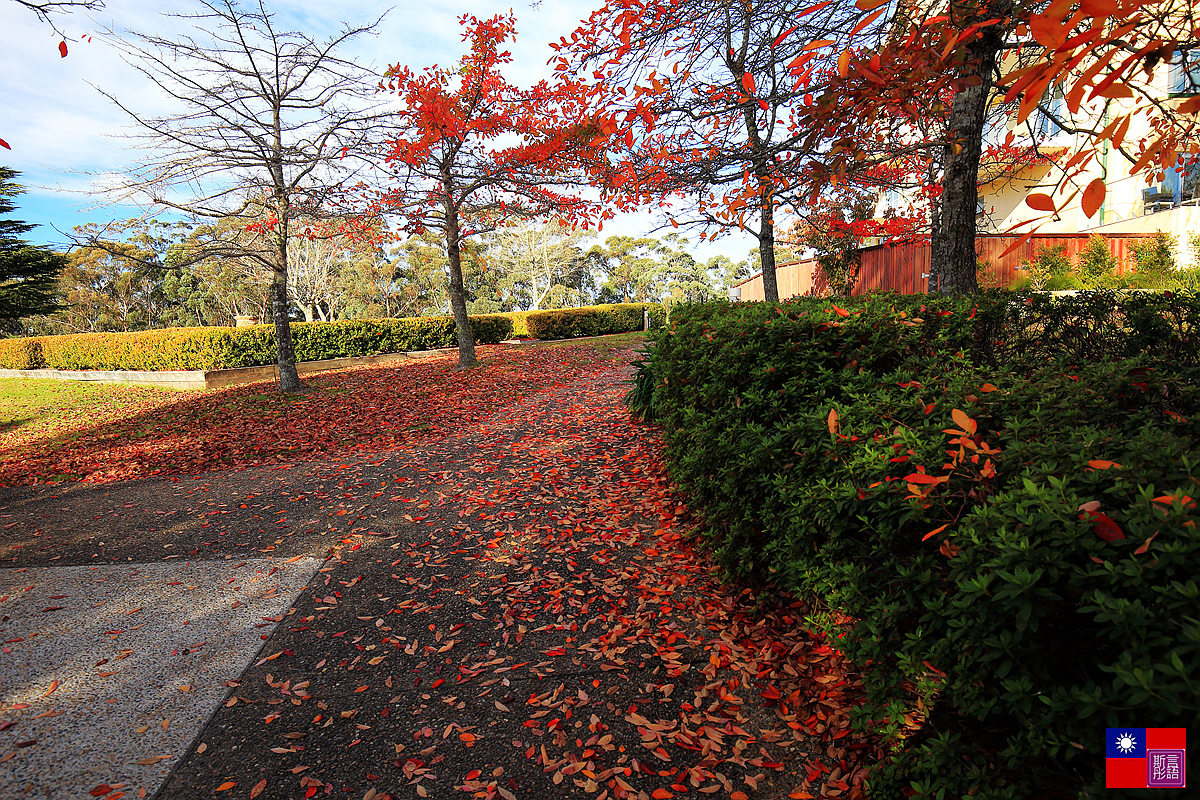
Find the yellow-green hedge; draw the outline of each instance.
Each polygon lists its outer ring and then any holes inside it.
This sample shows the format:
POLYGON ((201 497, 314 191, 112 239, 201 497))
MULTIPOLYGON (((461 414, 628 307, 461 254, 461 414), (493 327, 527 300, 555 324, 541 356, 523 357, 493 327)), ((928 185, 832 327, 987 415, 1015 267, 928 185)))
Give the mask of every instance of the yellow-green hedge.
POLYGON ((597 336, 643 330, 643 314, 648 311, 650 315, 650 328, 655 329, 664 326, 666 317, 665 310, 660 304, 645 303, 599 305, 588 307, 528 312, 525 321, 530 336, 540 339, 562 339, 580 336, 597 336))
POLYGON ((538 312, 530 311, 518 311, 516 312, 505 312, 504 315, 512 320, 513 326, 512 336, 515 338, 529 338, 530 334, 527 323, 529 315, 538 312))
POLYGON ((17 369, 28 369, 37 368, 42 362, 42 338, 20 338, 0 339, 0 368, 17 369))
MULTIPOLYGON (((0 368, 16 369, 121 370, 207 370, 271 364, 275 359, 274 327, 268 324, 238 328, 178 328, 122 333, 95 333, 0 340, 0 368)), ((330 323, 294 323, 291 327, 297 361, 310 361, 455 346, 457 339, 453 319, 449 317, 338 321, 330 323)), ((470 318, 477 342, 486 344, 498 342, 511 336, 513 321, 502 315, 483 315, 470 318)))

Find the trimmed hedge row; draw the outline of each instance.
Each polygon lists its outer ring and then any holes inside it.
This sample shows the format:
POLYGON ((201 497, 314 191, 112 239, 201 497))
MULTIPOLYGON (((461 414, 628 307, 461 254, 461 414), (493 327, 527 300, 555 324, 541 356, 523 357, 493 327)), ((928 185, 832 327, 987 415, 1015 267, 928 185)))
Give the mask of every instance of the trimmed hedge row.
POLYGON ((16 338, 0 339, 0 368, 17 369, 33 369, 44 363, 42 353, 42 338, 26 338, 16 338))
MULTIPOLYGON (((16 369, 117 370, 209 370, 271 364, 275 358, 274 328, 270 324, 238 328, 177 328, 125 333, 100 333, 0 340, 0 368, 16 369)), ((330 323, 294 323, 291 327, 297 361, 312 361, 456 346, 457 336, 452 317, 338 321, 330 323)), ((510 337, 513 322, 502 315, 483 315, 470 318, 477 341, 488 345, 510 337)))
POLYGON ((503 312, 503 316, 507 317, 512 320, 513 326, 512 336, 515 338, 527 338, 531 336, 528 328, 527 321, 529 315, 538 312, 530 311, 517 311, 515 312, 503 312))
MULTIPOLYGON (((271 364, 275 358, 273 325, 262 325, 239 328, 176 328, 126 333, 102 333, 0 340, 0 368, 13 369, 206 370, 271 364)), ((456 346, 457 337, 452 317, 340 321, 331 323, 293 323, 291 327, 297 361, 309 361, 456 346)), ((481 315, 469 318, 478 343, 493 344, 515 335, 546 339, 603 335, 642 330, 644 310, 650 313, 652 329, 665 323, 665 310, 659 304, 635 303, 593 306, 585 308, 481 315)))
POLYGON ((630 303, 626 304, 609 304, 588 307, 525 312, 525 322, 529 335, 539 339, 563 339, 581 336, 597 336, 644 330, 644 312, 650 312, 650 329, 661 328, 666 319, 665 309, 660 304, 646 303, 630 303))
POLYGON ((724 302, 676 308, 670 329, 656 334, 631 396, 638 410, 657 415, 664 429, 670 473, 706 524, 704 535, 715 559, 731 578, 772 584, 817 602, 811 623, 828 631, 864 670, 868 696, 854 718, 856 727, 889 736, 895 754, 869 780, 869 796, 1021 798, 1036 794, 1103 793, 1104 729, 1151 719, 1156 726, 1190 727, 1200 715, 1194 676, 1200 673, 1200 547, 1195 498, 1200 472, 1200 368, 1196 361, 1200 298, 1096 294, 1055 301, 994 293, 982 298, 953 300, 890 296, 734 306, 724 302), (914 732, 905 720, 922 706, 928 719, 914 732), (838 611, 854 620, 840 629, 832 621, 838 611))

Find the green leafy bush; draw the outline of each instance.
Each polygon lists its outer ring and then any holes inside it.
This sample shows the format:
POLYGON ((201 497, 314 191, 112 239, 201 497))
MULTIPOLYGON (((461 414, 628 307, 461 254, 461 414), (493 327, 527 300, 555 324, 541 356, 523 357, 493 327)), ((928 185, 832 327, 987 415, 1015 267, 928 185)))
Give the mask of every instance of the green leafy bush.
MULTIPOLYGON (((274 328, 270 324, 237 328, 176 328, 127 333, 80 334, 0 341, 0 363, 22 364, 11 368, 48 368, 74 370, 208 370, 271 364, 275 358, 274 328)), ((330 323, 295 323, 291 327, 297 361, 312 361, 456 346, 457 336, 452 317, 339 321, 330 323)), ((511 336, 512 321, 504 315, 485 315, 471 318, 472 328, 478 343, 493 344, 511 336)))
POLYGON ((1200 289, 1200 234, 1192 234, 1188 241, 1192 252, 1192 267, 1180 269, 1174 255, 1178 245, 1177 236, 1158 231, 1152 239, 1131 243, 1131 249, 1138 269, 1132 277, 1133 286, 1163 291, 1195 291, 1200 289))
POLYGON ((244 363, 228 364, 238 357, 235 335, 236 329, 242 337, 247 329, 206 328, 172 328, 130 333, 92 333, 42 337, 42 367, 69 370, 168 370, 215 369, 225 365, 248 366, 244 363))
POLYGON ((1120 263, 1109 247, 1106 237, 1093 233, 1079 254, 1076 272, 1081 288, 1091 289, 1104 288, 1119 288, 1125 281, 1117 275, 1120 263))
POLYGON ((1136 285, 1143 288, 1163 288, 1170 283, 1171 278, 1177 267, 1174 252, 1177 242, 1176 236, 1157 230, 1154 237, 1147 240, 1135 241, 1130 244, 1130 250, 1136 265, 1136 285))
POLYGON ((1071 261, 1066 255, 1066 244, 1044 245, 1037 250, 1032 261, 1025 261, 1017 268, 1023 272, 1022 278, 1029 283, 1021 287, 1038 291, 1077 288, 1081 287, 1073 285, 1068 286, 1059 284, 1070 283, 1071 261))
POLYGON ((1121 264, 1109 248, 1106 237, 1092 234, 1079 254, 1078 263, 1074 264, 1066 254, 1066 244, 1046 245, 1039 248, 1032 261, 1026 260, 1018 267, 1019 275, 1013 285, 1013 289, 1043 291, 1117 289, 1126 287, 1130 281, 1116 273, 1121 264))
POLYGON ((1102 790, 1102 728, 1152 719, 1155 725, 1188 727, 1200 712, 1194 677, 1200 668, 1200 536, 1195 528, 1200 394, 1197 337, 1200 302, 1195 296, 1093 293, 1062 300, 997 293, 963 299, 889 296, 734 306, 724 302, 681 307, 654 340, 639 376, 654 392, 634 396, 662 422, 671 476, 706 523, 703 535, 714 559, 731 578, 777 586, 816 601, 810 622, 840 637, 840 645, 864 670, 868 694, 854 724, 892 737, 896 752, 871 780, 871 796, 1026 797, 1038 790, 1068 794, 1102 790), (919 707, 927 718, 915 731, 908 722, 919 707))
POLYGON ((540 339, 564 339, 579 336, 598 336, 642 330, 644 325, 643 312, 649 312, 651 329, 659 327, 665 322, 665 311, 661 305, 646 303, 632 303, 593 306, 589 307, 528 312, 526 319, 527 330, 532 337, 540 339))

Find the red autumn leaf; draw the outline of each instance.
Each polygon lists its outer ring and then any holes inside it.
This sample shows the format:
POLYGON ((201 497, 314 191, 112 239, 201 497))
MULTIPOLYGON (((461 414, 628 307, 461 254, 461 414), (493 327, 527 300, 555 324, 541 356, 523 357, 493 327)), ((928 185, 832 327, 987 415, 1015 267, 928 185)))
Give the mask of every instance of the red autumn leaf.
POLYGON ((827 416, 827 429, 830 434, 837 434, 839 430, 839 417, 836 409, 832 408, 827 416))
POLYGON ((1103 18, 1117 14, 1120 9, 1118 0, 1080 0, 1080 9, 1091 18, 1103 18))
POLYGON ((1 139, 0 138, 0 147, 4 147, 6 149, 10 149, 11 151, 11 147, 5 140, 1 139))
POLYGON ((1106 183, 1104 178, 1096 178, 1088 184, 1083 193, 1081 204, 1085 216, 1089 218, 1093 217, 1103 204, 1106 194, 1106 183))
POLYGON ((264 778, 254 785, 250 791, 249 796, 251 800, 258 797, 265 789, 267 785, 267 780, 264 778))
POLYGON ((1049 195, 1042 193, 1032 193, 1026 196, 1025 201, 1028 206, 1036 210, 1050 212, 1056 211, 1056 207, 1054 201, 1049 195))
POLYGON ((976 434, 977 428, 977 423, 964 412, 957 408, 952 410, 952 417, 956 424, 958 424, 963 431, 970 435, 976 434))
POLYGON ((662 788, 656 788, 650 795, 657 800, 667 800, 674 797, 674 793, 662 788))
POLYGON ((753 95, 756 90, 756 84, 753 76, 749 71, 742 74, 741 85, 747 93, 753 95))
POLYGON ((949 522, 933 530, 926 534, 922 537, 922 541, 925 541, 949 527, 949 522))
POLYGON ((237 785, 235 781, 225 781, 215 788, 215 792, 227 791, 231 789, 237 785))
POLYGON ((159 755, 143 758, 134 763, 144 766, 151 766, 171 759, 171 755, 159 755))
POLYGON ((907 483, 918 484, 934 484, 947 483, 949 480, 949 476, 934 476, 923 473, 914 473, 902 479, 907 483))
POLYGON ((1095 460, 1089 460, 1087 463, 1089 467, 1099 470, 1106 470, 1115 467, 1119 469, 1122 465, 1116 462, 1107 460, 1097 459, 1095 460))
POLYGON ((798 26, 792 26, 778 35, 773 41, 771 45, 772 49, 778 47, 788 35, 797 30, 798 26))
POLYGON ((879 18, 887 9, 885 8, 879 8, 858 22, 851 31, 849 36, 853 37, 879 18))
POLYGON ((1120 527, 1104 513, 1085 510, 1080 515, 1080 519, 1093 521, 1093 530, 1097 536, 1107 542, 1112 542, 1122 540, 1126 538, 1120 527))
POLYGON ((65 58, 68 54, 68 49, 65 40, 59 42, 58 49, 61 57, 65 58))
POLYGON ((1135 555, 1141 555, 1148 551, 1152 540, 1158 535, 1158 531, 1156 531, 1144 541, 1134 552, 1135 555))

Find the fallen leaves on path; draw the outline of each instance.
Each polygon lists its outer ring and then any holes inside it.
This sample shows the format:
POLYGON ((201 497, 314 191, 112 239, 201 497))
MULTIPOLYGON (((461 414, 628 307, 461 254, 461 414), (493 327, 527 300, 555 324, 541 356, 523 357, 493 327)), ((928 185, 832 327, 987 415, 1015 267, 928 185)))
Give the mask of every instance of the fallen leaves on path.
POLYGON ((370 492, 408 508, 400 540, 364 521, 335 545, 335 556, 264 652, 285 654, 249 669, 239 705, 221 709, 208 739, 217 755, 237 742, 262 741, 255 763, 272 779, 263 790, 266 797, 341 795, 380 798, 451 796, 451 787, 481 800, 555 796, 656 799, 698 794, 725 797, 863 797, 862 782, 878 746, 849 732, 848 718, 862 691, 838 650, 805 629, 806 607, 797 601, 720 584, 704 556, 694 549, 696 523, 670 487, 655 430, 632 421, 620 402, 628 365, 602 365, 460 433, 407 446, 391 464, 368 461, 341 465, 347 504, 370 492), (246 703, 270 705, 266 718, 246 703))

